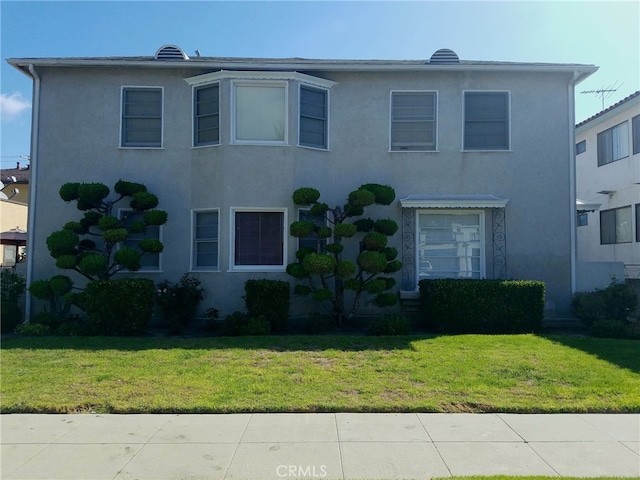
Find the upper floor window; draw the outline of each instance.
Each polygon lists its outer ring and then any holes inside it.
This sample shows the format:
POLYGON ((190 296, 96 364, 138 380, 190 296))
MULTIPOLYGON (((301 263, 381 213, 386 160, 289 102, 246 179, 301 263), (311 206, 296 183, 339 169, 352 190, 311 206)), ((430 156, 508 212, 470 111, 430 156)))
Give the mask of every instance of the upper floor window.
POLYGON ((632 118, 632 132, 633 154, 640 153, 640 115, 636 115, 636 116, 632 118))
POLYGON ((577 225, 578 227, 583 226, 588 226, 588 213, 584 212, 582 212, 577 214, 577 225))
POLYGON ((219 215, 218 210, 200 210, 192 212, 192 270, 217 270, 219 267, 219 215))
POLYGON ((313 147, 325 149, 328 148, 328 92, 323 89, 314 88, 307 86, 300 86, 300 102, 299 133, 299 144, 303 146, 313 147))
POLYGON ((121 147, 162 147, 162 124, 163 102, 163 90, 159 87, 122 87, 122 112, 121 147))
POLYGON ((282 145, 287 143, 287 82, 233 82, 234 120, 232 125, 233 143, 271 144, 282 145))
POLYGON ((627 243, 632 242, 632 213, 631 206, 628 206, 619 208, 601 211, 600 214, 600 230, 601 244, 606 244, 627 243))
POLYGON ((625 157, 629 156, 629 150, 628 123, 626 121, 597 134, 597 148, 598 166, 602 166, 613 162, 625 157))
POLYGON ((578 142, 575 147, 575 151, 576 155, 583 153, 586 151, 586 140, 581 140, 583 141, 578 142))
POLYGON ((214 145, 219 143, 219 84, 215 84, 194 89, 194 146, 214 145))
POLYGON ((286 264, 285 245, 285 235, 284 230, 286 222, 286 211, 282 209, 235 209, 232 213, 232 226, 234 238, 232 244, 232 268, 239 270, 282 270, 286 264))
POLYGON ((502 92, 469 91, 464 93, 464 133, 463 150, 510 150, 510 129, 509 120, 510 112, 509 92, 502 92))
POLYGON ((432 151, 436 149, 436 94, 432 92, 391 92, 391 126, 390 151, 432 151))

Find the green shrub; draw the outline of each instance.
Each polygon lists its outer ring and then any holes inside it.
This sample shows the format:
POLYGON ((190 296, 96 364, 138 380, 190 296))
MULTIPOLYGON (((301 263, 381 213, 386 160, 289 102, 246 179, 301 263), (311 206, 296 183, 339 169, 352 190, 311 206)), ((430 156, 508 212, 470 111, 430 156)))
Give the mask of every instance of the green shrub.
POLYGON ((320 196, 320 192, 316 189, 307 187, 296 190, 293 194, 293 200, 296 205, 308 205, 317 202, 320 196))
POLYGON ((244 297, 246 309, 250 317, 264 317, 270 325, 270 330, 276 332, 284 330, 287 327, 290 304, 290 284, 285 281, 265 279, 250 279, 245 282, 245 293, 244 297))
POLYGON ((173 332, 180 332, 195 318, 198 306, 200 302, 204 297, 200 280, 192 276, 188 273, 185 273, 176 284, 171 284, 167 279, 157 285, 156 292, 156 302, 159 306, 164 320, 173 332))
POLYGON ((625 321, 638 305, 638 298, 630 286, 622 282, 618 282, 614 280, 606 289, 599 289, 589 292, 578 292, 573 295, 571 306, 574 314, 588 325, 592 324, 595 320, 612 320, 625 321))
POLYGON ((253 317, 245 313, 236 311, 225 318, 222 327, 222 334, 228 336, 248 336, 269 335, 271 329, 269 321, 265 317, 261 316, 253 317))
POLYGON ((51 328, 43 324, 37 323, 23 323, 18 325, 15 331, 18 334, 24 336, 46 336, 52 334, 51 328))
POLYGON ((369 328, 369 333, 376 336, 385 335, 408 335, 410 331, 410 324, 405 316, 394 314, 387 314, 375 319, 371 324, 369 328))
POLYGON ((3 267, 0 271, 0 293, 1 297, 0 308, 0 330, 2 333, 11 332, 19 325, 22 320, 22 312, 19 303, 24 292, 26 283, 24 276, 15 272, 11 269, 3 267))
POLYGON ((113 280, 98 280, 89 282, 82 296, 83 305, 89 318, 89 323, 93 333, 99 335, 120 335, 139 334, 147 325, 152 317, 155 293, 155 286, 153 280, 145 279, 124 278, 113 280))
POLYGON ((541 331, 544 311, 544 283, 537 281, 516 281, 461 279, 429 279, 419 281, 420 295, 425 326, 437 332, 448 333, 524 333, 541 331))
POLYGON ((631 337, 631 333, 629 328, 624 321, 612 319, 596 319, 591 323, 590 330, 591 334, 595 337, 606 338, 618 338, 622 339, 631 337))

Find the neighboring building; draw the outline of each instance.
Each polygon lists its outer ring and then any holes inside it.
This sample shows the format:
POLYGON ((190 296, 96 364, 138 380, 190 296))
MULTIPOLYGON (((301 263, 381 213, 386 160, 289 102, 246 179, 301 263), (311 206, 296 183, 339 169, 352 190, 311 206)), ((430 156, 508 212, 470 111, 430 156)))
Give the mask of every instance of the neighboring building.
MULTIPOLYGON (((23 231, 27 230, 29 187, 29 175, 30 171, 29 167, 22 167, 18 162, 16 168, 0 170, 0 179, 2 187, 0 189, 0 232, 5 232, 16 229, 23 231)), ((14 266, 16 257, 24 254, 24 248, 16 245, 6 245, 2 244, 1 249, 2 256, 0 259, 0 265, 7 267, 14 266)))
MULTIPOLYGON (((223 314, 243 308, 244 281, 251 278, 291 279, 284 270, 294 260, 298 242, 288 234, 288 224, 305 213, 292 203, 292 191, 302 186, 316 187, 328 205, 342 205, 350 191, 365 183, 390 184, 396 191, 398 201, 380 212, 395 219, 402 229, 390 242, 398 248, 404 269, 396 275, 402 291, 416 291, 418 279, 430 277, 536 279, 546 282, 548 307, 568 310, 575 279, 574 86, 598 69, 592 65, 462 61, 450 50, 438 50, 428 61, 332 60, 189 57, 176 46, 164 46, 154 56, 142 57, 9 59, 9 63, 34 79, 32 175, 33 189, 28 274, 31 280, 59 273, 47 251, 45 238, 80 213, 59 199, 58 189, 64 182, 102 182, 112 186, 119 178, 143 183, 158 196, 170 219, 157 233, 166 249, 139 273, 155 280, 176 280, 187 270, 200 278, 207 293, 206 306, 216 306, 223 314)), ((291 314, 307 315, 309 305, 296 302, 291 314)))
POLYGON ((640 278, 640 90, 576 126, 576 153, 577 197, 588 205, 578 209, 577 249, 579 260, 585 262, 623 262, 625 274, 627 278, 640 278))

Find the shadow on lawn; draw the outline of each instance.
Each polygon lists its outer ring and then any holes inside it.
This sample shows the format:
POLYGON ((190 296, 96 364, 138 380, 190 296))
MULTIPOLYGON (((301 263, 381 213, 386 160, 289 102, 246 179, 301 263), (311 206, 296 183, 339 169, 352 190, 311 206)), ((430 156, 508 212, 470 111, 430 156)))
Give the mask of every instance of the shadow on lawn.
POLYGON ((607 362, 629 370, 635 373, 640 373, 640 341, 636 340, 624 340, 575 336, 551 335, 541 335, 541 337, 574 349, 580 350, 603 360, 607 362))
POLYGON ((282 351, 324 351, 328 350, 351 351, 384 350, 415 350, 412 342, 437 337, 433 335, 389 336, 378 337, 362 335, 324 335, 306 336, 288 335, 276 336, 265 336, 225 337, 219 336, 186 338, 182 337, 25 337, 6 337, 2 339, 1 350, 18 349, 37 349, 62 350, 66 349, 96 351, 108 350, 131 351, 181 349, 191 350, 212 349, 240 349, 282 351))

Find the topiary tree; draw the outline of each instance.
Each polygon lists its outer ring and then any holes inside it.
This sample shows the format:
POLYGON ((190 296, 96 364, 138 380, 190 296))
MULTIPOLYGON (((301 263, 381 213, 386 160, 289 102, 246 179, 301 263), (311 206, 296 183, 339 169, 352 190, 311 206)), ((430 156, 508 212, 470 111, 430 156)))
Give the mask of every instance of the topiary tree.
POLYGON ((141 257, 146 254, 159 253, 164 249, 162 243, 154 238, 143 238, 137 242, 137 247, 121 245, 132 234, 144 234, 147 227, 164 225, 167 220, 167 212, 157 209, 158 198, 142 184, 120 180, 113 186, 117 197, 109 200, 110 188, 100 183, 65 183, 59 190, 60 197, 67 202, 75 201, 78 209, 85 213, 80 220, 66 223, 62 230, 54 232, 47 238, 46 243, 51 255, 56 261, 56 266, 63 269, 73 270, 90 280, 104 280, 123 270, 138 271, 141 267, 141 257), (114 206, 119 202, 128 198, 131 212, 125 212, 121 219, 114 215, 114 206), (142 215, 142 220, 134 221, 126 221, 131 214, 142 215))
POLYGON ((397 223, 390 219, 373 220, 369 218, 352 219, 363 215, 366 207, 374 204, 390 205, 396 197, 392 187, 375 184, 365 184, 349 194, 346 205, 331 208, 325 203, 319 202, 320 192, 313 188, 300 188, 293 193, 293 200, 296 205, 311 206, 310 212, 312 216, 326 220, 321 226, 309 221, 294 221, 290 227, 290 235, 299 238, 316 238, 316 247, 303 247, 296 254, 297 262, 287 265, 287 272, 303 283, 296 285, 294 292, 303 295, 311 294, 313 299, 323 304, 339 325, 347 323, 353 318, 363 301, 362 296, 367 294, 373 296, 373 303, 380 307, 392 306, 397 303, 397 295, 390 291, 395 285, 395 279, 390 275, 400 270, 402 265, 397 259, 397 249, 387 246, 388 237, 394 235, 398 229, 397 223), (358 255, 355 262, 343 259, 344 241, 359 239, 358 255), (352 292, 351 298, 347 299, 346 291, 352 292), (323 246, 329 237, 333 241, 323 246))

